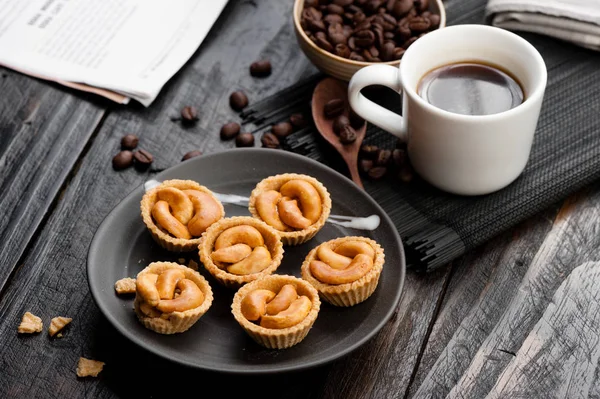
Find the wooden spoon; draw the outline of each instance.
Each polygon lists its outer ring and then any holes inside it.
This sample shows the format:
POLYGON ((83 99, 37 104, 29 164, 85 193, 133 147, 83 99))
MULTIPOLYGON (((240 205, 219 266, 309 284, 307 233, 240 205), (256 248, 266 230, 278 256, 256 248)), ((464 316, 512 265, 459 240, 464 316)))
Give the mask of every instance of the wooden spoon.
POLYGON ((347 96, 347 83, 337 79, 327 77, 318 83, 313 91, 312 100, 312 116, 318 131, 340 154, 344 160, 349 170, 351 178, 359 187, 364 189, 358 169, 358 156, 366 131, 366 123, 358 129, 356 129, 357 137, 353 143, 347 144, 343 144, 333 129, 333 123, 336 118, 330 119, 325 116, 323 110, 326 103, 331 100, 337 98, 343 99, 347 105, 344 114, 349 117, 349 106, 347 96))

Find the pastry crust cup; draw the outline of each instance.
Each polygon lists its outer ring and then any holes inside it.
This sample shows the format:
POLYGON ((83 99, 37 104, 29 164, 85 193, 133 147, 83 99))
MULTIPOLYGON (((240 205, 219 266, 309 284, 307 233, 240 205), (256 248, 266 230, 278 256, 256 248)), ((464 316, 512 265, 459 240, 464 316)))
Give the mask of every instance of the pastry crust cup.
POLYGON ((221 210, 221 218, 225 217, 225 211, 222 204, 209 189, 192 180, 185 180, 173 179, 164 181, 159 185, 147 191, 142 198, 140 206, 143 220, 155 241, 162 247, 171 252, 187 252, 196 250, 200 242, 200 237, 189 239, 178 238, 171 235, 156 224, 151 214, 152 208, 157 201, 157 196, 158 190, 167 187, 173 187, 182 190, 190 189, 200 191, 210 195, 218 203, 221 210))
POLYGON ((325 242, 314 248, 307 255, 301 267, 302 278, 316 288, 323 300, 335 306, 344 307, 349 307, 361 303, 370 297, 377 287, 378 283, 385 261, 385 257, 383 249, 377 242, 367 237, 353 236, 348 236, 335 239, 325 242), (317 258, 317 250, 322 245, 329 245, 334 249, 345 241, 362 241, 368 243, 375 251, 375 255, 373 267, 362 277, 354 282, 337 285, 324 283, 316 279, 312 274, 309 266, 311 262, 317 258))
POLYGON ((283 258, 284 250, 279 232, 262 221, 249 216, 235 216, 237 217, 224 218, 210 226, 202 235, 198 248, 200 260, 206 270, 222 285, 229 288, 237 289, 245 284, 275 272, 280 265, 283 258), (227 229, 239 225, 247 225, 256 228, 262 235, 266 246, 271 254, 272 260, 269 266, 257 273, 242 275, 236 275, 218 267, 213 261, 211 255, 213 251, 215 242, 220 234, 227 229))
POLYGON ((330 214, 332 205, 330 194, 324 185, 316 179, 310 176, 302 174, 286 173, 268 177, 259 182, 252 191, 249 200, 249 210, 252 216, 258 219, 261 219, 255 206, 256 200, 259 194, 266 191, 273 190, 279 191, 282 185, 290 180, 296 179, 308 181, 315 187, 321 198, 322 210, 320 218, 313 224, 306 229, 287 232, 279 231, 284 245, 291 246, 299 245, 310 240, 321 230, 330 214))
POLYGON ((291 347, 299 343, 306 337, 316 320, 320 310, 321 302, 317 290, 307 282, 294 276, 288 275, 269 275, 245 285, 235 293, 231 307, 232 312, 236 320, 245 331, 255 342, 264 347, 271 349, 283 349, 291 347), (249 293, 257 289, 267 289, 277 293, 286 284, 293 284, 299 296, 305 295, 312 301, 312 307, 306 318, 298 324, 284 329, 271 329, 265 328, 246 319, 241 312, 241 303, 244 297, 249 293))
POLYGON ((207 280, 197 272, 185 266, 172 262, 153 262, 137 274, 152 273, 159 274, 168 269, 178 269, 184 272, 186 278, 193 281, 200 289, 204 295, 204 300, 200 306, 192 309, 181 312, 164 313, 159 317, 149 317, 140 310, 140 305, 145 300, 136 292, 134 303, 134 309, 138 319, 146 328, 161 334, 174 334, 184 332, 193 326, 208 310, 211 306, 213 301, 213 295, 212 290, 207 280))

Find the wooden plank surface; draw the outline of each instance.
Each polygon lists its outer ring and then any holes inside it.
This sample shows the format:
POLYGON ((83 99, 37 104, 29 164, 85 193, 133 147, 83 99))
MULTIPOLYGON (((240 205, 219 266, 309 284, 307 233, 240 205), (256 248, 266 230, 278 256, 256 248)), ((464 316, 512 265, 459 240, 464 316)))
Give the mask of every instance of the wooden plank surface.
POLYGON ((0 67, 0 154, 0 247, 0 293, 33 236, 97 126, 106 108, 106 102, 81 94, 62 90, 57 86, 33 79, 0 67))
POLYGON ((230 376, 185 369, 158 358, 140 349, 117 333, 98 311, 89 293, 85 268, 88 246, 99 224, 120 200, 157 171, 179 163, 183 154, 193 149, 209 152, 233 147, 233 142, 221 142, 217 135, 222 124, 237 119, 237 114, 229 108, 228 97, 233 90, 244 89, 253 102, 316 72, 296 46, 290 16, 292 3, 273 0, 257 2, 231 2, 198 53, 166 87, 156 102, 149 109, 133 104, 113 109, 92 141, 47 222, 35 239, 7 288, 1 305, 0 336, 7 338, 0 349, 2 370, 9 369, 0 380, 0 392, 19 397, 161 397, 174 392, 171 384, 139 384, 159 376, 167 381, 190 379, 205 388, 217 387, 222 394, 248 393, 248 387, 269 387, 261 394, 265 397, 338 397, 339 392, 353 396, 386 394, 406 389, 448 276, 448 270, 425 276, 409 274, 404 295, 396 315, 368 345, 334 364, 305 372, 261 377, 230 376), (140 147, 154 154, 156 158, 151 170, 142 173, 132 169, 116 172, 111 169, 111 160, 118 150, 120 138, 129 132, 140 136, 140 147), (28 309, 48 322, 54 316, 63 315, 75 318, 64 339, 50 340, 45 334, 29 337, 17 336, 16 329, 22 315, 28 309), (107 365, 100 378, 83 380, 75 378, 75 366, 80 355, 105 361, 107 365), (251 62, 262 57, 268 57, 273 63, 273 74, 267 79, 252 78, 247 71, 251 62), (200 120, 194 126, 186 127, 173 119, 184 105, 195 105, 200 111, 200 120), (363 361, 382 373, 376 380, 370 374, 357 381, 354 376, 361 375, 363 361), (361 386, 371 379, 368 389, 361 386))
POLYGON ((437 319, 410 395, 414 398, 444 397, 453 398, 478 397, 588 397, 580 392, 597 390, 596 326, 600 320, 596 310, 597 268, 595 264, 576 269, 587 261, 597 259, 600 240, 598 229, 600 186, 596 187, 565 202, 556 216, 546 213, 531 226, 522 226, 512 243, 491 242, 479 259, 468 257, 457 265, 440 314, 437 319))

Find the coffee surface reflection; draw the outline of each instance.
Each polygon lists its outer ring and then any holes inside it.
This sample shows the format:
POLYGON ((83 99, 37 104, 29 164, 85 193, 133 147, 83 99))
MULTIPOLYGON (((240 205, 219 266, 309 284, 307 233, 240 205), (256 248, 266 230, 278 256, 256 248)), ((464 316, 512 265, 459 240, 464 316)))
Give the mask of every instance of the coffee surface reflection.
POLYGON ((468 115, 488 115, 507 111, 521 104, 524 100, 524 94, 520 83, 507 72, 495 66, 472 62, 462 62, 442 66, 426 73, 421 79, 417 88, 418 94, 426 101, 436 107, 452 113, 468 115))

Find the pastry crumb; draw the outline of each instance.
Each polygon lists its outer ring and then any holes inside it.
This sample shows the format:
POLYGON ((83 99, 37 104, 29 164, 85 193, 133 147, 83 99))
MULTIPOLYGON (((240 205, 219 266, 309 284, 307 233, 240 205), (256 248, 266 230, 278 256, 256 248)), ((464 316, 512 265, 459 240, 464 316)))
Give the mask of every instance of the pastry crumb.
POLYGON ((27 311, 23 316, 20 324, 18 328, 18 333, 28 333, 28 334, 41 332, 43 328, 43 323, 41 318, 27 311))
MULTIPOLYGON (((48 331, 49 335, 53 337, 54 336, 58 333, 67 325, 72 321, 72 318, 64 317, 60 316, 58 317, 54 317, 51 321, 50 327, 49 327, 48 331)), ((63 337, 62 333, 57 335, 58 338, 63 337)))
POLYGON ((80 356, 76 371, 78 377, 86 377, 90 376, 95 377, 101 372, 105 364, 105 363, 100 361, 89 359, 80 356))
POLYGON ((179 258, 178 261, 180 264, 185 264, 186 260, 185 258, 179 258))
POLYGON ((188 264, 188 267, 193 270, 196 271, 198 271, 198 263, 191 259, 188 264))
POLYGON ((119 294, 134 294, 136 291, 136 280, 133 278, 128 277, 118 280, 115 284, 115 289, 118 295, 119 294))

